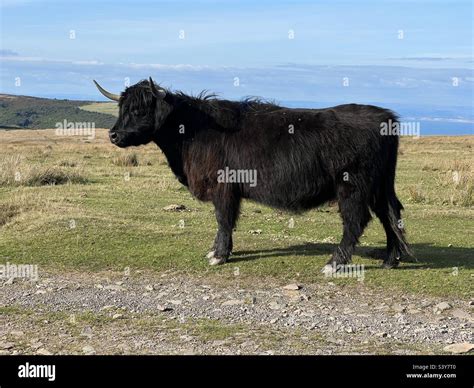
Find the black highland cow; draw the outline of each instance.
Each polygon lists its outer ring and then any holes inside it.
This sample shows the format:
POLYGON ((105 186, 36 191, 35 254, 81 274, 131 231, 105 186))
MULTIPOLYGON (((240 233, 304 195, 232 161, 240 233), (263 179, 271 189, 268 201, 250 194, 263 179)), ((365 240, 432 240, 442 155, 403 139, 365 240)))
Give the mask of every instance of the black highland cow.
POLYGON ((387 254, 382 265, 386 268, 397 267, 401 256, 409 256, 409 249, 404 235, 400 212, 403 208, 395 193, 394 184, 399 136, 383 136, 380 132, 381 123, 398 120, 391 111, 374 106, 350 104, 324 109, 291 109, 255 100, 237 102, 217 99, 213 96, 190 97, 180 92, 173 93, 156 85, 151 79, 129 87, 120 95, 111 94, 95 83, 103 95, 119 103, 119 118, 109 133, 111 142, 120 147, 137 146, 154 141, 164 153, 173 172, 198 200, 213 202, 219 228, 212 249, 207 256, 211 265, 225 263, 232 250, 232 233, 238 218, 241 199, 249 199, 276 208, 299 212, 314 208, 330 200, 337 199, 343 223, 343 237, 323 271, 332 271, 336 265, 349 263, 359 238, 370 219, 372 210, 382 223, 387 237, 387 254), (219 180, 222 171, 256 171, 256 181, 219 180))

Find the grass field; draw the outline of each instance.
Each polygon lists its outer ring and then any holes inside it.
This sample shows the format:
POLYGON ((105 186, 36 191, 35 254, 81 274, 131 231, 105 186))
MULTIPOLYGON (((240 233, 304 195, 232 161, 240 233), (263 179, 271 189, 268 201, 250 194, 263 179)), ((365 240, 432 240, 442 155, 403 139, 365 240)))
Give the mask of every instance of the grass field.
POLYGON ((114 116, 118 116, 118 108, 117 103, 109 102, 103 103, 105 102, 101 102, 99 103, 95 103, 84 105, 83 105, 79 108, 86 111, 113 115, 114 116))
MULTIPOLYGON (((158 271, 171 269, 190 274, 233 278, 236 266, 242 278, 262 279, 266 277, 313 282, 327 282, 320 271, 341 235, 341 224, 336 206, 328 206, 297 216, 280 212, 245 201, 239 224, 234 236, 234 256, 225 266, 209 267, 204 257, 209 250, 215 234, 216 226, 212 206, 197 201, 175 180, 161 152, 154 145, 126 150, 115 148, 108 142, 106 130, 97 130, 95 139, 56 136, 53 130, 22 130, 0 132, 0 262, 40 264, 40 269, 122 270, 126 267, 158 271), (166 211, 162 209, 171 204, 184 204, 186 211, 166 211)), ((437 296, 447 295, 466 299, 473 294, 474 233, 473 136, 455 137, 403 138, 400 152, 396 192, 405 206, 404 217, 409 239, 419 263, 403 263, 398 270, 381 270, 381 261, 370 257, 370 251, 385 246, 385 235, 378 221, 374 220, 366 230, 353 262, 366 265, 365 284, 371 287, 437 296)), ((356 279, 329 279, 337 283, 355 283, 356 279)))

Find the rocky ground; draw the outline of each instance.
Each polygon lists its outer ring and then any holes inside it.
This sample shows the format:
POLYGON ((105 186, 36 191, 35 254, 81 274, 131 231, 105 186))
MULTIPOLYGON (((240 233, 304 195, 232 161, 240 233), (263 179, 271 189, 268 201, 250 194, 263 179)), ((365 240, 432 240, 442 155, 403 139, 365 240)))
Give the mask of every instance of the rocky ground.
POLYGON ((356 281, 346 284, 323 281, 316 284, 281 284, 255 279, 198 277, 168 272, 154 275, 137 271, 125 274, 114 272, 90 273, 42 273, 38 281, 15 279, 5 280, 0 288, 0 354, 317 354, 419 354, 468 353, 473 347, 473 316, 474 302, 426 297, 387 294, 356 281))

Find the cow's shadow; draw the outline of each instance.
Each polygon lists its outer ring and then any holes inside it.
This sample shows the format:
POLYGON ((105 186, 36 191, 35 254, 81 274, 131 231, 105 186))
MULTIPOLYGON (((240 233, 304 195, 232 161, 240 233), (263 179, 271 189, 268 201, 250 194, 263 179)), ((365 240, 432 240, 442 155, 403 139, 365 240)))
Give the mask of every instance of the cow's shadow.
MULTIPOLYGON (((429 243, 419 243, 410 245, 416 259, 416 262, 411 261, 407 264, 400 267, 400 269, 427 268, 449 268, 462 266, 467 269, 474 269, 474 248, 456 247, 439 247, 429 243)), ((272 257, 309 256, 327 255, 328 260, 337 245, 326 243, 307 243, 299 245, 292 245, 287 247, 258 250, 238 250, 233 253, 232 262, 241 262, 255 260, 272 257)), ((355 255, 370 259, 383 260, 386 254, 384 246, 375 247, 357 246, 355 255)))

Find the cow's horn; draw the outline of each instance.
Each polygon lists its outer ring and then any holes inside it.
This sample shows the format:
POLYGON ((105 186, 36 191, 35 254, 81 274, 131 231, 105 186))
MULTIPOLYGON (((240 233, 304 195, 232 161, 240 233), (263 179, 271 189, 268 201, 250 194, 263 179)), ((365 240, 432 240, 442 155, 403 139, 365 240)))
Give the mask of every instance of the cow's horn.
POLYGON ((109 92, 104 89, 94 80, 93 81, 100 92, 106 97, 110 99, 115 101, 119 101, 120 99, 120 95, 114 94, 109 92))
POLYGON ((166 95, 166 94, 165 90, 156 88, 156 86, 154 83, 154 82, 150 76, 149 78, 149 82, 152 93, 155 97, 159 99, 163 99, 166 95))

